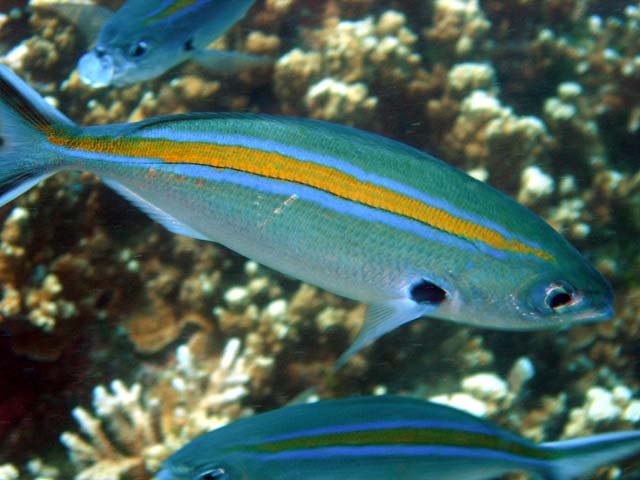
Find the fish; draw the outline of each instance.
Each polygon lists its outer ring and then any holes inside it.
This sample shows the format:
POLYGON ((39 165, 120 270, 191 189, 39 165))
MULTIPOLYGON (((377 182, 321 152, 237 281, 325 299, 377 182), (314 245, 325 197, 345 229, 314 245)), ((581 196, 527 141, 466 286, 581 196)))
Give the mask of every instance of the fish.
POLYGON ((271 60, 263 56, 207 49, 208 45, 227 31, 233 24, 242 19, 255 0, 128 0, 113 14, 103 7, 70 3, 52 4, 46 3, 42 6, 57 11, 75 23, 90 38, 97 27, 101 27, 94 47, 80 58, 77 68, 80 79, 85 83, 95 88, 110 86, 120 87, 157 77, 171 68, 188 60, 195 60, 213 73, 231 75, 245 69, 267 65, 271 60))
POLYGON ((214 241, 275 270, 334 293, 369 305, 358 337, 334 365, 339 369, 351 356, 383 334, 423 316, 471 325, 509 330, 533 330, 607 319, 613 315, 613 292, 608 282, 584 257, 542 219, 502 193, 422 151, 372 133, 317 120, 234 113, 202 113, 155 117, 136 123, 80 127, 65 116, 4 65, 0 69, 0 205, 7 203, 45 178, 61 170, 89 170, 171 232, 199 239, 214 241))
POLYGON ((408 397, 388 395, 350 398, 289 406, 239 420, 195 438, 171 455, 164 463, 155 478, 161 480, 330 480, 338 479, 362 480, 489 480, 511 472, 522 471, 550 480, 571 480, 588 474, 599 467, 636 455, 640 452, 640 431, 615 432, 574 439, 536 444, 487 421, 457 409, 436 403, 408 397))

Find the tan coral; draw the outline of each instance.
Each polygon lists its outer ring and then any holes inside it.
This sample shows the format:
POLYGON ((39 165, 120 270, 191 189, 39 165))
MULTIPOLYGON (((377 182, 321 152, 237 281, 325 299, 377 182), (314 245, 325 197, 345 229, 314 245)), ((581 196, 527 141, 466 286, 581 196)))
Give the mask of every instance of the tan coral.
POLYGON ((258 371, 269 372, 271 367, 258 356, 241 354, 239 340, 233 339, 227 343, 218 362, 196 358, 189 345, 177 348, 174 366, 163 371, 155 384, 145 387, 138 383, 128 387, 118 380, 112 382, 109 390, 101 386, 94 388, 94 415, 81 407, 74 409, 73 414, 84 435, 68 432, 62 433, 61 440, 69 451, 70 457, 78 472, 76 480, 99 478, 103 480, 116 480, 132 477, 142 479, 150 477, 168 455, 196 436, 225 424, 241 415, 248 415, 249 411, 241 407, 240 403, 252 387, 250 380, 258 371))
POLYGON ((508 107, 502 105, 499 99, 483 90, 475 90, 462 101, 460 112, 450 133, 445 140, 453 155, 464 158, 463 168, 468 169, 483 167, 489 171, 489 180, 503 190, 514 192, 520 182, 519 173, 525 165, 545 163, 546 157, 547 129, 539 118, 529 116, 521 117, 517 115, 508 107), (503 167, 508 164, 508 170, 503 167))
POLYGON ((304 102, 307 108, 312 111, 315 118, 330 121, 339 121, 350 126, 356 124, 363 125, 362 118, 372 118, 378 103, 378 99, 369 95, 367 86, 361 83, 347 84, 330 78, 326 78, 311 86, 304 98, 304 102))
POLYGON ((432 48, 451 54, 455 54, 459 58, 464 58, 470 55, 483 46, 483 41, 487 34, 491 24, 480 7, 478 0, 435 0, 434 5, 434 15, 433 24, 422 32, 432 48))
POLYGON ((387 96, 386 86, 396 85, 416 76, 420 70, 421 57, 414 49, 417 38, 407 25, 406 17, 400 12, 391 10, 384 13, 376 20, 371 17, 355 21, 327 21, 323 29, 309 34, 312 49, 308 53, 298 48, 282 56, 276 64, 275 73, 276 94, 283 103, 285 111, 302 111, 316 118, 326 119, 371 128, 376 127, 377 99, 371 90, 373 84, 387 96))

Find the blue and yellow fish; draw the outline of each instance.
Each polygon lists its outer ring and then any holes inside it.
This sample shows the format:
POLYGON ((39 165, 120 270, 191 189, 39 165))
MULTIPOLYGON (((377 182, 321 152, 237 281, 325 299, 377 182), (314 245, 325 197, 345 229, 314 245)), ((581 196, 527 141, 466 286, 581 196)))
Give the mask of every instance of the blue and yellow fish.
POLYGON ((488 480, 511 472, 522 471, 550 480, 571 480, 587 474, 599 467, 640 453, 640 431, 619 432, 537 445, 486 421, 450 407, 407 397, 381 396, 344 399, 292 406, 240 420, 196 438, 168 458, 156 479, 161 480, 402 480, 488 480))
POLYGON ((398 326, 423 316, 500 329, 539 329, 605 319, 612 315, 612 291, 608 283, 572 246, 541 219, 505 195, 421 151, 376 135, 341 126, 317 121, 242 114, 197 114, 160 117, 133 124, 80 127, 57 111, 5 66, 0 69, 0 205, 7 202, 59 170, 80 169, 92 172, 171 231, 200 239, 215 241, 272 268, 345 297, 371 304, 359 337, 338 362, 338 366, 365 345, 398 326))
POLYGON ((76 21, 80 29, 90 36, 101 26, 94 48, 82 56, 78 64, 78 72, 82 81, 96 88, 110 85, 121 86, 153 78, 175 66, 188 60, 195 60, 213 72, 229 74, 251 67, 268 64, 266 57, 207 49, 208 45, 244 16, 255 0, 128 0, 119 10, 112 14, 103 7, 62 3, 47 6, 76 21))

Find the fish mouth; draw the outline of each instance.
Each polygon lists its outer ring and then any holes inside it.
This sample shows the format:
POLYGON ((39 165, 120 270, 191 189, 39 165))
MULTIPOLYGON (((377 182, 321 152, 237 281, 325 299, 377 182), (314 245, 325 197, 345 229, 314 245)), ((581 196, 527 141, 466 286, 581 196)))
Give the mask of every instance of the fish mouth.
POLYGON ((112 56, 108 55, 98 55, 94 49, 81 57, 77 68, 79 76, 82 82, 94 88, 105 87, 111 85, 115 72, 115 67, 112 56))
POLYGON ((175 478, 172 474, 168 468, 164 468, 158 472, 153 479, 158 480, 175 480, 175 478))
POLYGON ((609 320, 615 315, 614 305, 613 307, 614 300, 613 289, 608 285, 604 292, 587 292, 584 297, 589 298, 588 302, 581 311, 576 312, 573 316, 572 321, 579 323, 591 323, 609 320))
POLYGON ((612 303, 604 306, 589 309, 575 316, 575 321, 583 323, 591 323, 609 320, 614 316, 615 312, 612 303))
MULTIPOLYGON (((605 321, 610 319, 615 316, 614 303, 614 291, 610 283, 606 279, 602 278, 603 284, 602 288, 597 292, 588 292, 587 295, 589 295, 591 299, 591 308, 586 310, 580 317, 585 317, 582 321, 591 323, 592 322, 605 321)), ((579 322, 582 319, 578 318, 579 322)))

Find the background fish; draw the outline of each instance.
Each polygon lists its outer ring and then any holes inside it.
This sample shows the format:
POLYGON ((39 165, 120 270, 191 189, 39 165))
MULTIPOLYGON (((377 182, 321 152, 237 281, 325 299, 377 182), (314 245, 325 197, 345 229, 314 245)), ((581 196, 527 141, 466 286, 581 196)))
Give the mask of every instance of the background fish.
POLYGON ((475 480, 490 479, 513 471, 525 471, 547 479, 568 480, 587 474, 602 465, 636 454, 640 451, 640 432, 620 432, 537 445, 481 419, 449 407, 415 399, 391 396, 346 399, 291 406, 241 420, 198 437, 169 457, 156 479, 161 480, 253 480, 334 479, 475 480))
POLYGON ((612 316, 612 293, 609 284, 576 250, 540 218, 496 190, 413 148, 361 131, 323 122, 250 115, 206 114, 161 117, 134 124, 79 127, 49 105, 5 66, 0 69, 1 124, 0 171, 2 205, 45 178, 62 169, 85 169, 103 177, 107 183, 173 232, 218 242, 275 269, 344 296, 370 304, 364 326, 358 338, 338 362, 338 366, 366 344, 402 324, 425 315, 480 326, 510 329, 536 329, 604 319, 612 316))
POLYGON ((98 35, 94 48, 80 58, 77 69, 82 81, 94 87, 102 87, 110 85, 120 86, 154 78, 176 65, 190 59, 195 60, 214 72, 232 74, 246 68, 267 64, 268 58, 232 52, 208 50, 208 45, 244 16, 255 0, 128 0, 117 12, 109 16, 104 8, 71 4, 49 5, 67 16, 76 19, 79 26, 89 35, 96 25, 95 19, 104 23, 98 35))

